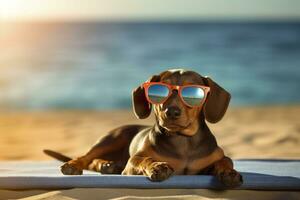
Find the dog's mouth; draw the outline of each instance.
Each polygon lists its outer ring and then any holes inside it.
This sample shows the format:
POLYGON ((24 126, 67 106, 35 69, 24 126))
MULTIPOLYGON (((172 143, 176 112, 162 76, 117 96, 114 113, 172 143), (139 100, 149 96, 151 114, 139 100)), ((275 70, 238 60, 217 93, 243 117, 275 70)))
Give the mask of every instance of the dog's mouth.
POLYGON ((190 123, 186 124, 188 125, 183 125, 173 122, 162 122, 160 125, 167 130, 171 132, 174 132, 181 131, 189 127, 190 125, 190 123))

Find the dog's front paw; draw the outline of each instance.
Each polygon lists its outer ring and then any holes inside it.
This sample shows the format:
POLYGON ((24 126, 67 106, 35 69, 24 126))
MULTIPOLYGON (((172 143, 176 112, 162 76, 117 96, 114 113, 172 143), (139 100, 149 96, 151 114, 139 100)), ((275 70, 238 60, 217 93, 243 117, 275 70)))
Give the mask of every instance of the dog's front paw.
POLYGON ((73 163, 68 163, 68 162, 64 164, 61 167, 61 172, 65 175, 82 175, 83 171, 83 170, 79 168, 73 163))
POLYGON ((221 183, 225 185, 224 186, 231 188, 240 186, 243 182, 243 178, 242 177, 236 170, 232 169, 228 170, 225 170, 219 173, 217 176, 221 183))
POLYGON ((153 162, 146 171, 146 176, 152 181, 161 181, 165 180, 170 177, 173 173, 174 171, 172 167, 165 162, 153 162))

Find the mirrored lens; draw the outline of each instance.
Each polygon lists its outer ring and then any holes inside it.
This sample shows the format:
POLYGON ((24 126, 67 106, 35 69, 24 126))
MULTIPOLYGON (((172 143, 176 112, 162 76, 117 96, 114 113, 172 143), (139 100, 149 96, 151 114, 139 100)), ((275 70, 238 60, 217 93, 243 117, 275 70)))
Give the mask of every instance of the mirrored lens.
POLYGON ((167 86, 158 84, 153 84, 155 85, 151 85, 148 89, 148 98, 154 103, 160 103, 168 96, 169 92, 169 90, 167 86))
POLYGON ((202 88, 190 86, 191 87, 186 87, 182 89, 181 94, 183 98, 183 99, 188 105, 193 106, 197 106, 201 104, 201 103, 204 98, 205 94, 203 89, 202 88))

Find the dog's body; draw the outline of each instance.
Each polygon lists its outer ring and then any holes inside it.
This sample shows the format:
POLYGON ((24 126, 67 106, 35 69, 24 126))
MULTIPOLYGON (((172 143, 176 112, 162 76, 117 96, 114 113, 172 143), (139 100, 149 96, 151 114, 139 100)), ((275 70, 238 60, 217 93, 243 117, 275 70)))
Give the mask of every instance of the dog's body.
POLYGON ((108 135, 103 138, 85 155, 76 159, 70 159, 52 151, 46 151, 46 153, 58 159, 66 162, 61 169, 63 173, 68 175, 81 174, 83 169, 88 169, 104 173, 121 173, 125 175, 144 175, 153 181, 159 181, 167 179, 171 174, 211 174, 217 176, 220 181, 226 186, 232 187, 240 185, 242 181, 241 175, 233 169, 233 164, 230 158, 226 157, 222 149, 218 146, 215 138, 206 124, 205 119, 212 123, 216 123, 222 118, 226 111, 230 98, 230 94, 210 79, 191 71, 177 70, 171 70, 163 72, 159 75, 152 76, 149 81, 154 82, 162 82, 175 85, 185 85, 192 84, 205 85, 210 87, 211 91, 208 98, 203 107, 190 108, 183 104, 180 100, 176 91, 174 91, 167 101, 162 104, 151 105, 146 99, 144 90, 142 86, 138 87, 133 93, 133 103, 136 116, 141 119, 149 116, 152 108, 152 106, 156 117, 156 123, 152 127, 137 125, 129 125, 120 127, 111 131, 108 135))

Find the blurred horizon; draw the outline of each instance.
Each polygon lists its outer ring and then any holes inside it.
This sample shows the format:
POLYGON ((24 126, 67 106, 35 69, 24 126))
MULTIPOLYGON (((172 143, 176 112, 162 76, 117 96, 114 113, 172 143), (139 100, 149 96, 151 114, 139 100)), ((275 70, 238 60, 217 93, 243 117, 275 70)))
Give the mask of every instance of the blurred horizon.
POLYGON ((137 0, 113 0, 109 1, 91 0, 87 1, 73 0, 0 0, 0 109, 27 110, 60 109, 98 109, 127 108, 131 107, 131 91, 152 75, 170 68, 187 68, 209 76, 232 94, 232 106, 261 105, 282 105, 300 103, 300 67, 300 1, 294 0, 255 0, 251 1, 239 0, 153 0, 149 1, 137 0))
POLYGON ((1 21, 192 21, 228 20, 261 21, 300 21, 300 2, 296 0, 288 0, 284 1, 278 0, 267 0, 263 1, 257 0, 248 1, 244 0, 168 0, 163 1, 157 0, 148 1, 138 0, 113 0, 109 1, 93 0, 86 1, 74 0, 62 0, 58 1, 44 0, 0 0, 0 17, 1 21))
POLYGON ((231 105, 239 106, 252 105, 264 105, 291 104, 300 103, 299 83, 300 77, 300 23, 220 23, 202 22, 186 23, 182 22, 150 23, 108 23, 104 22, 84 23, 22 23, 7 29, 3 26, 0 39, 0 89, 0 108, 16 110, 81 109, 122 109, 131 107, 131 91, 136 87, 153 75, 170 68, 184 68, 193 70, 203 75, 209 76, 233 95, 231 105))
POLYGON ((158 23, 162 24, 169 23, 169 24, 176 23, 180 23, 184 24, 185 23, 189 24, 194 23, 201 23, 206 24, 204 23, 219 24, 240 24, 238 23, 247 24, 255 23, 258 24, 265 24, 263 23, 274 24, 278 23, 285 24, 293 23, 295 24, 300 23, 300 18, 298 19, 262 19, 258 20, 252 19, 193 19, 181 20, 175 19, 167 20, 169 19, 159 20, 147 19, 143 20, 135 19, 90 19, 78 20, 80 19, 73 20, 67 19, 63 19, 55 20, 57 19, 45 20, 4 20, 0 21, 1 26, 4 26, 1 28, 5 28, 5 26, 12 24, 12 25, 17 24, 74 24, 87 23, 85 24, 94 23, 98 23, 105 24, 109 23, 114 24, 119 24, 126 23, 124 24, 137 23, 158 23))

